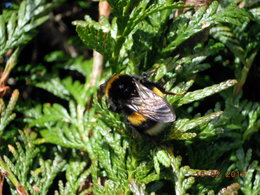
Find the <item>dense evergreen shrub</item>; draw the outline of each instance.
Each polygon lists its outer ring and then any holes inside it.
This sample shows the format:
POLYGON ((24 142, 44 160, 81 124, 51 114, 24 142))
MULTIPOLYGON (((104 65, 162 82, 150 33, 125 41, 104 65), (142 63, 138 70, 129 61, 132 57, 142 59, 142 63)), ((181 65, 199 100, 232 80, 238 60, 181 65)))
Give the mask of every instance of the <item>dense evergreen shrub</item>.
POLYGON ((256 1, 217 1, 183 2, 170 0, 108 0, 111 10, 109 18, 103 17, 98 21, 98 2, 78 0, 73 2, 62 0, 1 1, 0 30, 0 61, 1 67, 0 90, 0 194, 158 194, 245 194, 256 195, 260 193, 260 149, 259 132, 260 122, 259 89, 260 70, 257 61, 260 42, 260 4, 256 1), (162 84, 168 91, 184 94, 166 97, 176 112, 177 120, 165 128, 162 134, 155 138, 146 136, 134 137, 123 116, 108 111, 105 97, 99 102, 97 98, 97 91, 100 84, 115 73, 124 73, 136 75, 156 69, 149 80, 162 84), (99 52, 104 58, 104 64, 96 75, 96 61, 92 56, 92 50, 99 52), (84 14, 89 14, 82 20, 84 14))

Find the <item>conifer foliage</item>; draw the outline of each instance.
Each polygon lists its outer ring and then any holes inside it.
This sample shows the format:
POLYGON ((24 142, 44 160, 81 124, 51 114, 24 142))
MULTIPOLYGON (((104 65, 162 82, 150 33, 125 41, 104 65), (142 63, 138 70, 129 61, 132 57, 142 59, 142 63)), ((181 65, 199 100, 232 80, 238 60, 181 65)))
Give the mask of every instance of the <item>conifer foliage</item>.
MULTIPOLYGON (((260 154, 259 145, 260 113, 259 96, 250 89, 252 81, 260 89, 252 69, 260 72, 256 62, 260 45, 260 5, 255 1, 237 1, 231 4, 229 0, 215 1, 202 6, 170 0, 107 0, 112 10, 109 18, 101 17, 98 22, 89 15, 74 21, 70 27, 78 34, 70 41, 74 46, 90 51, 95 50, 104 56, 105 60, 101 78, 97 78, 94 87, 92 74, 94 70, 92 57, 87 58, 79 52, 77 56, 71 57, 61 50, 57 51, 49 50, 45 57, 32 62, 25 61, 21 54, 31 48, 31 41, 38 36, 46 21, 50 21, 62 5, 70 3, 64 0, 23 0, 18 3, 11 1, 2 3, 0 19, 0 63, 1 67, 0 90, 0 194, 6 193, 27 195, 50 194, 62 195, 73 194, 219 194, 249 194, 256 195, 260 193, 260 154), (150 70, 155 70, 149 79, 162 85, 168 90, 181 95, 165 96, 176 112, 177 120, 166 126, 162 134, 154 138, 143 135, 135 137, 121 115, 108 111, 105 97, 98 101, 97 92, 100 84, 116 72, 137 75, 150 70), (30 93, 28 89, 40 90, 41 93, 30 93), (47 94, 48 102, 41 94, 47 94), (8 9, 9 3, 14 8, 8 9)), ((74 3, 82 7, 95 7, 96 3, 79 0, 74 3)))

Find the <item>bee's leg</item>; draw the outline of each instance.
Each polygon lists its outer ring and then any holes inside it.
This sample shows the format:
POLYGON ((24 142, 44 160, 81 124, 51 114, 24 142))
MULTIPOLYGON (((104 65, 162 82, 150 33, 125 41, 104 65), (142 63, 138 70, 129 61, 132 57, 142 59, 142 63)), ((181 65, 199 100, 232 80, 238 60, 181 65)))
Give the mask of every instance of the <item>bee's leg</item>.
POLYGON ((134 127, 127 119, 126 121, 128 125, 131 129, 131 134, 133 138, 141 138, 142 136, 142 134, 138 131, 136 127, 134 127))
POLYGON ((116 112, 116 108, 115 105, 111 104, 109 104, 108 107, 109 110, 113 112, 116 112))
POLYGON ((101 84, 98 90, 97 91, 97 98, 98 102, 102 107, 102 97, 104 96, 105 92, 105 84, 101 84))
POLYGON ((148 72, 143 72, 142 74, 142 78, 147 79, 152 75, 150 74, 152 74, 158 70, 160 66, 158 65, 157 67, 152 70, 148 72))
POLYGON ((121 113, 121 107, 120 106, 115 104, 113 101, 109 100, 108 101, 108 109, 113 112, 120 113, 121 113))
POLYGON ((132 132, 133 139, 134 138, 141 138, 142 137, 140 133, 140 132, 133 128, 131 128, 132 132))
POLYGON ((141 76, 142 78, 142 79, 146 80, 150 77, 153 72, 151 71, 149 72, 143 72, 141 76))

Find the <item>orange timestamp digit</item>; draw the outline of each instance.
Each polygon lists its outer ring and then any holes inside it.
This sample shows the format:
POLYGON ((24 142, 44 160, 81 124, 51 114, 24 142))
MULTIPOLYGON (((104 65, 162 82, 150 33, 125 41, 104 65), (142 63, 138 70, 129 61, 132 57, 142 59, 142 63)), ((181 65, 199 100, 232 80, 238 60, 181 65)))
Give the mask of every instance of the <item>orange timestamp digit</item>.
POLYGON ((233 177, 231 178, 238 177, 245 177, 246 176, 246 172, 244 170, 243 172, 237 171, 226 171, 225 177, 233 177))
POLYGON ((215 178, 220 177, 220 171, 216 170, 209 171, 205 171, 201 170, 202 171, 196 171, 196 175, 199 177, 211 177, 215 178))
MULTIPOLYGON (((196 176, 201 177, 210 177, 217 178, 222 176, 219 170, 214 170, 208 171, 198 170, 200 171, 196 171, 196 176)), ((246 172, 244 170, 243 172, 237 171, 226 171, 224 175, 225 177, 229 178, 240 177, 244 177, 246 176, 246 172)))

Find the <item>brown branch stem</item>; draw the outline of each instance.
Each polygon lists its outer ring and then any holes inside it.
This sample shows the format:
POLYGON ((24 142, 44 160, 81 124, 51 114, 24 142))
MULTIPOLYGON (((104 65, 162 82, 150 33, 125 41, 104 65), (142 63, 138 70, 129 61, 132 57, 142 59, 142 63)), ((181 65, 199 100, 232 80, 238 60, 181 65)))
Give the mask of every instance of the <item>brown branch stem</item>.
MULTIPOLYGON (((97 81, 101 76, 103 68, 104 60, 104 56, 99 53, 96 51, 94 51, 93 55, 93 59, 92 72, 90 78, 91 78, 90 81, 89 85, 90 87, 95 86, 95 85, 97 81)), ((103 1, 101 2, 99 2, 99 16, 103 16, 107 18, 108 18, 110 14, 110 7, 108 3, 109 2, 103 1)), ((99 21, 100 23, 100 20, 99 21)))

